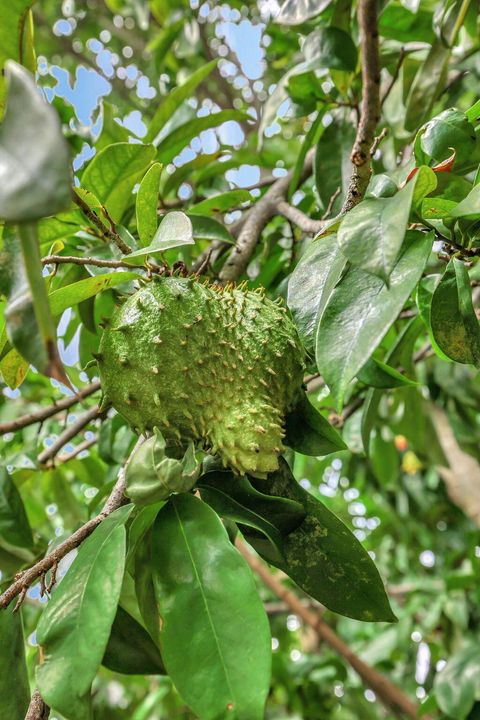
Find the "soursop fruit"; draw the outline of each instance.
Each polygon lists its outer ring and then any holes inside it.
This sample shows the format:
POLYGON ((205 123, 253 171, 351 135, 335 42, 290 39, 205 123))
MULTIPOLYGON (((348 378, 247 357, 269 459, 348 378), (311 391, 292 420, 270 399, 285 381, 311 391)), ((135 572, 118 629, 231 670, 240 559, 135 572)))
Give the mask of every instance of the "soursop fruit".
POLYGON ((132 295, 113 315, 103 334, 97 358, 102 386, 106 398, 129 422, 138 433, 158 428, 169 444, 186 447, 191 440, 211 454, 218 454, 224 465, 241 474, 246 472, 261 478, 278 468, 278 458, 283 448, 285 414, 295 405, 302 391, 304 351, 296 329, 285 308, 265 297, 263 291, 248 291, 239 286, 222 288, 190 278, 168 277, 154 279, 132 295))

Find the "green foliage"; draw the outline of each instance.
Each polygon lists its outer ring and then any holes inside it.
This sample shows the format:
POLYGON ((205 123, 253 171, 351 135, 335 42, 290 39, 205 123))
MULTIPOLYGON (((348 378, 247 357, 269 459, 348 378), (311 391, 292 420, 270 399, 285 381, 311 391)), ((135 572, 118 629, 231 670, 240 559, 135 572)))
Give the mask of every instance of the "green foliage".
POLYGON ((58 720, 165 720, 181 716, 191 720, 393 720, 394 711, 366 691, 375 670, 394 682, 431 719, 476 720, 480 712, 478 677, 480 470, 479 288, 480 280, 480 102, 478 98, 478 5, 468 0, 379 3, 380 99, 368 190, 343 213, 352 175, 351 149, 365 109, 360 3, 347 0, 284 0, 274 18, 273 3, 237 2, 205 5, 167 0, 64 3, 12 0, 2 8, 0 27, 0 521, 1 590, 99 513, 118 478, 131 504, 119 508, 45 577, 37 576, 14 614, 14 600, 0 614, 0 717, 25 718, 31 690, 37 686, 58 720), (343 655, 315 635, 289 606, 253 576, 235 545, 245 543, 314 614, 321 602, 324 622, 350 649, 343 655), (130 454, 139 431, 152 433, 130 454), (367 678, 358 659, 371 666, 367 678))

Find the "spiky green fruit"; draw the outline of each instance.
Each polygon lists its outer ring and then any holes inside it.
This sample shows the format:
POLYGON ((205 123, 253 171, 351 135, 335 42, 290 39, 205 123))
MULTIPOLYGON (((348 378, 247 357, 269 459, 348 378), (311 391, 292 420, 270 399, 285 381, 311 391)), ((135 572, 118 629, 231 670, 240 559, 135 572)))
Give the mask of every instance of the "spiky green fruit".
POLYGON ((169 277, 154 280, 136 292, 115 312, 102 337, 98 359, 101 382, 106 397, 137 431, 141 432, 158 427, 169 443, 186 444, 190 439, 212 453, 218 453, 225 465, 240 473, 250 473, 260 477, 278 468, 278 456, 283 451, 284 421, 286 412, 296 403, 302 386, 304 353, 295 327, 284 308, 266 298, 263 293, 234 288, 221 288, 191 279, 169 277))

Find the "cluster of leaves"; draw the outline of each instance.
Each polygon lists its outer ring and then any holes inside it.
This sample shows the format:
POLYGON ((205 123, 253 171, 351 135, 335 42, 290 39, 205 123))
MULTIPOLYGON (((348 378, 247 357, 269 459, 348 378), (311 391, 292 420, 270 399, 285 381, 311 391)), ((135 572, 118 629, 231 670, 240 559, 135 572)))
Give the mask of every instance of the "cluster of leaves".
MULTIPOLYGON (((313 241, 278 214, 261 233, 246 272, 250 287, 264 286, 272 297, 285 296, 310 357, 312 375, 320 374, 322 387, 286 422, 290 448, 287 462, 265 482, 221 471, 188 448, 182 460, 168 456, 160 435, 149 440, 133 456, 127 470, 127 495, 133 502, 113 512, 58 570, 58 584, 44 608, 37 586, 22 611, 30 645, 26 657, 21 615, 0 610, 3 661, 18 668, 16 684, 0 678, 0 708, 6 717, 23 718, 30 696, 28 676, 62 718, 168 718, 186 708, 200 718, 381 717, 342 662, 328 652, 305 654, 299 663, 288 659, 296 641, 308 646, 308 638, 287 631, 282 615, 269 623, 252 574, 232 543, 238 531, 266 562, 283 570, 301 589, 336 613, 337 629, 364 657, 413 693, 417 687, 430 694, 424 711, 473 720, 478 712, 478 541, 471 523, 448 498, 441 476, 451 491, 467 452, 478 486, 480 329, 475 311, 480 242, 480 103, 470 73, 478 64, 476 3, 451 0, 412 7, 394 0, 385 4, 379 18, 383 108, 378 130, 389 130, 376 155, 366 198, 344 216, 340 213, 350 177, 349 160, 362 90, 354 2, 286 2, 264 34, 269 41, 264 85, 277 84, 269 99, 238 94, 222 73, 209 32, 222 19, 212 10, 209 20, 177 2, 150 0, 148 23, 144 2, 107 2, 108 10, 67 10, 81 47, 108 27, 112 53, 120 57, 126 44, 141 49, 137 73, 149 79, 162 99, 150 104, 134 96, 118 74, 111 77, 111 100, 98 111, 102 131, 81 129, 74 106, 56 97, 49 106, 32 79, 37 51, 48 57, 62 52, 62 65, 74 71, 80 59, 69 34, 53 40, 41 31, 56 22, 57 4, 15 0, 1 14, 0 65, 7 62, 8 106, 2 77, 0 104, 0 309, 6 321, 0 338, 0 374, 9 390, 2 396, 1 421, 10 420, 94 379, 102 319, 138 284, 180 261, 189 270, 214 248, 207 271, 213 278, 219 273, 242 226, 242 216, 253 212, 262 193, 229 184, 228 172, 251 164, 265 171, 292 170, 285 198, 316 220, 326 212, 333 217, 313 241), (184 149, 198 147, 195 139, 226 122, 239 122, 245 135, 241 148, 224 147, 177 162, 184 149), (399 623, 382 632, 354 620, 392 620, 392 612, 369 549, 391 585, 406 585, 399 603, 391 592, 399 623), (139 141, 117 120, 138 105, 147 132, 139 141), (409 635, 419 633, 432 661, 422 678, 409 635), (69 152, 94 147, 94 156, 73 179, 69 152), (112 701, 112 672, 140 676, 124 683, 120 702, 112 701), (434 551, 438 567, 427 572, 417 556, 434 551), (192 98, 212 100, 216 111, 200 114, 192 98), (313 179, 302 175, 307 154, 314 148, 313 179), (271 656, 271 635, 283 650, 271 656), (362 528, 380 524, 370 538, 362 528), (342 427, 343 440, 327 420, 342 427), (443 418, 452 434, 445 440, 443 418)), ((120 415, 103 416, 97 436, 84 435, 57 457, 47 450, 65 430, 59 419, 29 425, 4 435, 5 464, 0 468, 0 567, 5 588, 19 569, 33 564, 50 546, 98 513, 136 439, 120 415)), ((229 11, 260 21, 256 5, 230 2, 229 11)), ((86 400, 91 422, 80 427, 97 432, 95 405, 86 400)), ((469 514, 469 494, 451 496, 469 514)))

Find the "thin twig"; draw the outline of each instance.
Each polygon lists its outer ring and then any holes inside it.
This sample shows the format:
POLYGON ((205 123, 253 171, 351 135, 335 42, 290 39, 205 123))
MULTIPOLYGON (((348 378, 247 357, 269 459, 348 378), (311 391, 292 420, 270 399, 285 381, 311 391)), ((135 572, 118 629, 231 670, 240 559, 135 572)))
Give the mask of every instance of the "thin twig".
POLYGON ((50 709, 43 700, 38 689, 35 689, 32 695, 29 707, 25 716, 25 720, 47 720, 49 716, 50 709))
POLYGON ((331 213, 335 202, 341 192, 341 187, 338 187, 335 191, 331 196, 329 200, 326 208, 325 211, 322 216, 321 219, 323 221, 327 220, 331 213))
POLYGON ((371 157, 373 157, 382 141, 387 137, 388 133, 388 128, 384 127, 381 131, 376 137, 375 135, 370 151, 371 157))
POLYGON ((93 210, 73 188, 72 190, 72 194, 75 204, 81 209, 84 214, 101 233, 106 238, 115 244, 123 254, 128 254, 132 252, 132 250, 122 239, 116 230, 112 221, 110 228, 106 226, 93 210))
POLYGON ((377 15, 378 7, 378 0, 360 0, 358 4, 358 19, 360 34, 360 38, 362 69, 362 95, 361 114, 355 141, 351 153, 351 159, 353 167, 346 199, 342 209, 343 214, 358 204, 364 197, 371 174, 371 149, 374 139, 375 131, 380 115, 380 68, 377 15))
POLYGON ((394 86, 398 78, 401 67, 406 56, 406 52, 404 47, 402 45, 399 55, 397 63, 392 77, 385 91, 381 100, 381 106, 383 106, 394 86))
POLYGON ((42 466, 53 465, 54 458, 60 450, 84 428, 102 415, 98 405, 95 405, 82 415, 63 432, 58 436, 57 440, 38 455, 37 462, 42 466))
POLYGON ((98 436, 91 437, 93 438, 85 440, 77 445, 72 452, 63 454, 56 457, 56 465, 63 464, 68 462, 76 457, 82 452, 88 449, 94 445, 98 442, 98 436))
MULTIPOLYGON (((285 200, 290 183, 293 171, 291 171, 275 182, 249 211, 245 214, 237 240, 219 275, 221 282, 235 281, 245 271, 263 230, 268 223, 278 212, 278 203, 285 200)), ((312 174, 313 167, 313 160, 316 148, 312 148, 307 154, 301 176, 300 183, 312 174)))
POLYGON ((95 381, 82 389, 75 395, 63 399, 49 406, 33 412, 28 413, 13 420, 4 422, 0 424, 0 435, 16 431, 36 423, 41 422, 71 407, 99 390, 101 386, 99 381, 95 381))
MULTIPOLYGON (((40 577, 59 564, 60 560, 70 552, 78 547, 86 538, 90 536, 99 524, 110 514, 120 507, 124 501, 124 493, 126 485, 125 468, 127 458, 119 472, 117 481, 101 512, 82 526, 49 554, 33 566, 17 574, 13 583, 0 596, 0 609, 7 607, 14 598, 25 593, 28 588, 40 577)), ((145 437, 141 436, 130 454, 133 454, 144 441, 145 437)))
MULTIPOLYGON (((417 719, 418 707, 402 691, 383 675, 360 659, 322 618, 319 613, 315 612, 303 603, 292 591, 287 589, 270 571, 262 561, 251 553, 243 542, 237 538, 236 546, 251 568, 279 599, 286 603, 291 610, 295 614, 316 632, 319 638, 335 651, 355 670, 367 687, 372 689, 383 704, 395 712, 399 712, 412 719, 417 719)), ((424 720, 432 720, 428 716, 424 715, 424 720)))
POLYGON ((119 268, 123 268, 147 270, 147 268, 120 260, 114 260, 100 259, 92 257, 64 256, 55 255, 49 255, 42 258, 42 264, 44 265, 55 264, 53 265, 64 264, 89 265, 98 267, 119 268))
POLYGON ((277 212, 298 227, 305 233, 312 233, 316 234, 322 230, 325 224, 324 221, 312 219, 298 208, 291 205, 285 200, 279 200, 276 206, 277 212))

